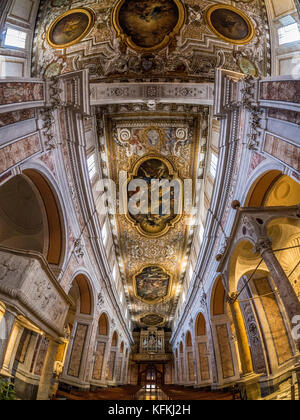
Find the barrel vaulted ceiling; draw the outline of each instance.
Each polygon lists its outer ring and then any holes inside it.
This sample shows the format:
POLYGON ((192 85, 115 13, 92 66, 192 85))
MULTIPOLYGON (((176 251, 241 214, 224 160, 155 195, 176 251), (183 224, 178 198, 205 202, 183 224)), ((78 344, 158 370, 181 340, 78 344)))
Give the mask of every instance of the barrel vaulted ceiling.
MULTIPOLYGON (((182 0, 46 0, 41 3, 34 43, 33 76, 48 78, 81 69, 88 69, 91 83, 95 86, 99 83, 116 83, 113 94, 118 100, 116 105, 98 105, 94 110, 98 125, 98 141, 104 177, 113 179, 117 185, 120 171, 128 171, 128 180, 138 178, 149 180, 153 178, 191 179, 195 188, 196 180, 203 178, 204 170, 208 160, 207 149, 210 142, 212 111, 209 105, 190 105, 183 99, 194 94, 188 84, 214 82, 215 68, 220 67, 256 76, 268 74, 269 48, 266 11, 262 0, 218 1, 182 0), (181 86, 176 94, 182 98, 182 103, 160 103, 155 94, 152 101, 130 100, 129 90, 124 93, 124 83, 147 83, 149 91, 152 82, 158 83, 175 82, 181 86)), ((174 314, 193 240, 194 228, 189 223, 190 215, 184 213, 178 217, 174 215, 135 217, 129 214, 118 214, 110 218, 116 252, 133 319, 139 326, 152 325, 168 326, 174 314)))

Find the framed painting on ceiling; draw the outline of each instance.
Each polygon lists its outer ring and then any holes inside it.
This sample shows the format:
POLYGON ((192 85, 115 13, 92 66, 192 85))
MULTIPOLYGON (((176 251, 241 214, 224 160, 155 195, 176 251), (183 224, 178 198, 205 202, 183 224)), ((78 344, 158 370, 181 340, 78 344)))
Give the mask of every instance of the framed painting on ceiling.
POLYGON ((186 9, 180 0, 120 0, 112 11, 112 23, 119 37, 131 48, 140 52, 149 52, 158 50, 165 47, 178 35, 186 20, 186 9))
POLYGON ((221 39, 229 43, 234 44, 241 45, 250 43, 254 37, 255 33, 255 28, 250 18, 240 10, 232 6, 223 4, 218 4, 209 8, 206 13, 206 21, 211 30, 221 39))
POLYGON ((79 9, 74 9, 70 10, 62 15, 53 21, 47 33, 47 40, 51 47, 58 49, 61 49, 69 47, 77 43, 83 39, 89 32, 91 28, 94 24, 95 18, 94 13, 90 10, 81 8, 79 9))

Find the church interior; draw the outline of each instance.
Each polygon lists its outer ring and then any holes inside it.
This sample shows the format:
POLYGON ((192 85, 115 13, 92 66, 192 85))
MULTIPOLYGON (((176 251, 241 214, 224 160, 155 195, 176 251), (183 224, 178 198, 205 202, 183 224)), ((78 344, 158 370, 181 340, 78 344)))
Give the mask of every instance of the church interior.
POLYGON ((0 5, 0 400, 140 400, 300 400, 300 4, 299 0, 1 0, 0 5))

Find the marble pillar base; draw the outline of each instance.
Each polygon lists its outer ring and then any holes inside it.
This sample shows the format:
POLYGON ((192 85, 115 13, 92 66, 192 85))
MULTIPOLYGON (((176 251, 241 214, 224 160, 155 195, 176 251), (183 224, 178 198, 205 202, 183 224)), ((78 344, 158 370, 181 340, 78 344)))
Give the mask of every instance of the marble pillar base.
POLYGON ((260 400, 261 398, 261 391, 259 381, 262 375, 260 374, 251 374, 247 375, 244 375, 241 379, 241 380, 237 382, 242 392, 242 395, 246 396, 248 401, 249 400, 260 400))

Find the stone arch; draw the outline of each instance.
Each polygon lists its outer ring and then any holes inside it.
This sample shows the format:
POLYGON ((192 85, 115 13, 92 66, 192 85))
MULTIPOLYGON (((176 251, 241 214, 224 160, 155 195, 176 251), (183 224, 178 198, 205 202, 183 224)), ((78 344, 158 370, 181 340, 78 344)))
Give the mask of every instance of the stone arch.
POLYGON ((106 336, 110 335, 109 334, 109 319, 106 313, 104 312, 100 315, 98 326, 98 331, 99 335, 106 336))
POLYGON ((5 246, 12 248, 38 252, 42 253, 51 265, 62 266, 64 260, 65 250, 65 227, 61 203, 58 197, 57 189, 44 173, 34 169, 25 169, 22 174, 16 176, 9 179, 0 187, 0 199, 1 203, 0 216, 3 221, 1 224, 0 243, 5 246))
POLYGON ((195 330, 196 336, 197 337, 206 335, 206 321, 204 316, 202 312, 200 312, 197 317, 196 322, 195 330))
POLYGON ((117 347, 118 345, 118 341, 119 339, 117 331, 114 331, 113 335, 112 336, 111 346, 113 347, 117 347))
POLYGON ((94 311, 94 295, 93 291, 92 284, 88 276, 85 272, 77 272, 74 276, 71 283, 71 287, 69 291, 69 295, 75 300, 76 304, 76 309, 78 313, 85 315, 93 315, 94 311))
POLYGON ((244 205, 246 207, 258 207, 281 206, 288 206, 297 205, 300 201, 300 184, 295 180, 287 175, 285 175, 278 169, 274 169, 265 172, 258 176, 257 178, 250 187, 244 205))

